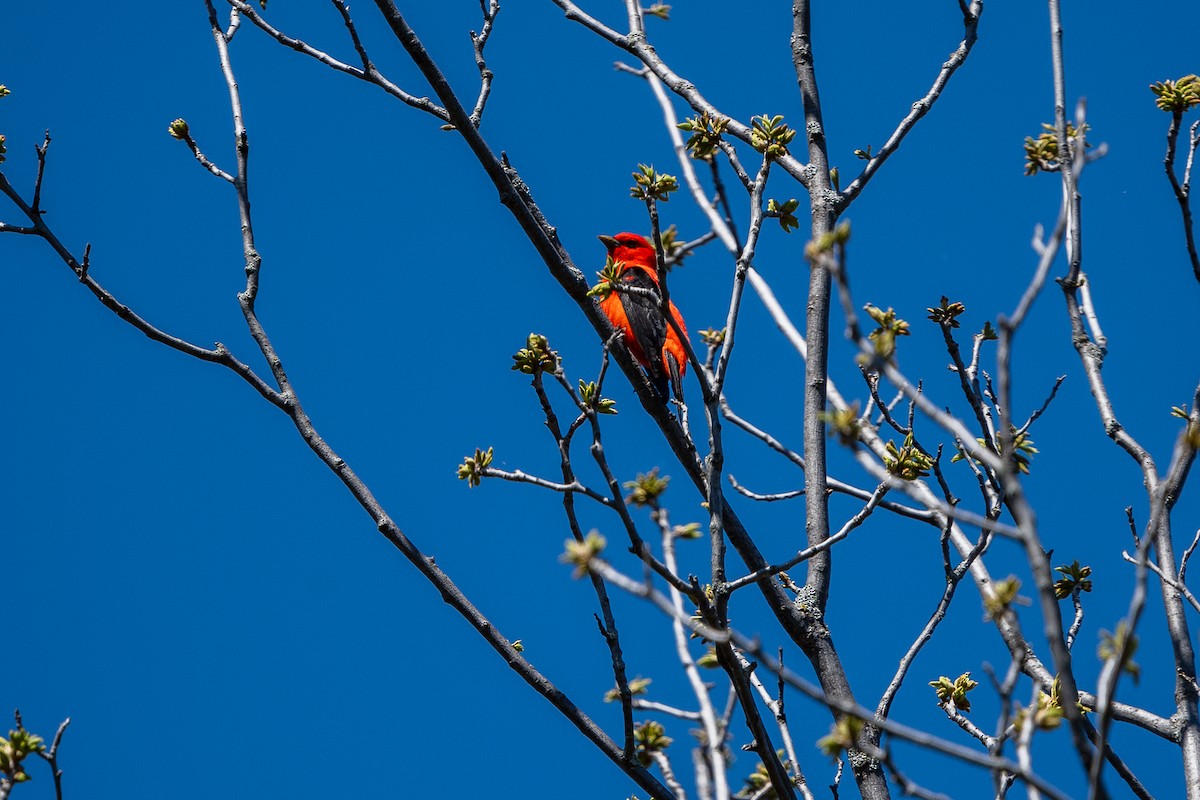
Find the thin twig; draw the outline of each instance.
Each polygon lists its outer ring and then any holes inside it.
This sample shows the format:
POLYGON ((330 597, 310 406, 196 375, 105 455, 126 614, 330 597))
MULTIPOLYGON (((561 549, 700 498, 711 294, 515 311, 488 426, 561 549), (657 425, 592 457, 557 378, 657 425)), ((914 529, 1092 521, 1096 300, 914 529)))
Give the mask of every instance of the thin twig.
POLYGON ((1200 603, 1188 588, 1180 582, 1167 576, 1160 567, 1151 561, 1132 557, 1126 551, 1122 551, 1122 559, 1136 566, 1146 568, 1158 576, 1163 583, 1183 595, 1189 603, 1196 611, 1200 613, 1200 603))
POLYGON ((732 474, 728 474, 727 478, 734 489, 744 496, 756 501, 763 502, 775 502, 792 499, 805 495, 805 489, 790 490, 785 492, 765 494, 753 492, 739 483, 732 474))
POLYGON ((1084 610, 1080 596, 1080 589, 1077 585, 1072 592, 1072 602, 1074 610, 1074 617, 1071 625, 1067 632, 1066 643, 1068 650, 1072 649, 1074 642, 1083 623, 1084 619, 1084 610))
MULTIPOLYGON (((286 47, 314 59, 330 68, 377 86, 384 91, 407 105, 430 114, 444 122, 449 122, 449 115, 446 109, 435 104, 428 97, 418 97, 408 93, 389 80, 370 63, 368 58, 362 68, 345 63, 297 38, 292 37, 273 27, 248 3, 238 0, 226 0, 257 27, 286 47)), ((360 57, 364 57, 363 51, 359 50, 360 57)), ((356 50, 362 44, 356 42, 356 50)), ((355 32, 351 29, 352 38, 355 32)))
POLYGON ((1184 108, 1177 108, 1172 111, 1172 116, 1167 135, 1167 149, 1164 161, 1164 168, 1174 194, 1179 205, 1184 229, 1186 247, 1196 280, 1200 282, 1200 256, 1197 252, 1190 200, 1190 172, 1197 144, 1195 124, 1189 131, 1187 163, 1183 183, 1179 181, 1174 172, 1178 134, 1180 130, 1184 108))
MULTIPOLYGON (((724 798, 728 796, 727 767, 723 751, 723 738, 706 684, 701 675, 689 648, 689 637, 684 625, 683 595, 672 586, 669 591, 673 612, 671 619, 676 655, 697 701, 705 735, 704 746, 708 763, 712 765, 712 773, 717 797, 724 798)), ((667 523, 665 515, 660 514, 664 563, 674 573, 678 572, 674 543, 675 538, 667 523)))
POLYGON ((484 50, 493 29, 495 19, 500 9, 498 0, 480 0, 480 6, 483 19, 483 25, 477 34, 473 29, 470 34, 476 65, 480 75, 480 92, 470 116, 472 124, 479 127, 492 86, 495 77, 493 71, 488 67, 484 58, 484 50))
POLYGON ((198 163, 213 175, 232 184, 234 183, 234 177, 219 167, 209 159, 200 150, 192 135, 191 136, 190 132, 182 134, 182 138, 193 154, 198 163))
POLYGON ((958 46, 942 66, 929 91, 912 105, 911 109, 878 152, 870 159, 859 176, 855 178, 838 199, 838 209, 839 213, 849 206, 890 155, 896 151, 906 136, 933 106, 953 75, 966 60, 976 42, 979 19, 983 9, 983 0, 973 0, 968 7, 965 0, 958 0, 963 15, 964 35, 958 46))
MULTIPOLYGON (((799 454, 780 443, 777 439, 736 414, 729 405, 724 395, 721 399, 722 417, 803 469, 805 460, 799 454)), ((880 502, 881 508, 904 517, 928 523, 935 523, 934 514, 929 510, 908 506, 888 500, 880 502)), ((830 476, 827 480, 829 490, 865 501, 871 498, 873 491, 847 483, 830 476)))
POLYGON ((770 711, 774 715, 788 761, 791 765, 795 777, 788 781, 798 789, 806 800, 814 800, 799 763, 784 711, 783 696, 783 684, 781 680, 777 697, 772 697, 751 664, 739 653, 740 664, 748 673, 752 685, 770 711))
POLYGON ((1054 400, 1058 390, 1067 376, 1063 375, 1057 378, 1049 394, 1041 407, 1032 413, 1025 423, 1015 431, 1014 438, 1021 436, 1027 433, 1032 424, 1047 410, 1051 402, 1054 400))
POLYGON ((899 788, 903 796, 915 797, 921 800, 952 800, 949 796, 941 793, 926 789, 902 773, 896 765, 890 750, 880 751, 879 760, 899 788))
POLYGON ((632 701, 632 707, 637 710, 650 711, 663 714, 687 721, 694 722, 698 722, 702 721, 702 716, 700 712, 684 710, 661 703, 640 698, 634 698, 632 701))
MULTIPOLYGON (((618 630, 606 586, 598 575, 590 575, 603 618, 596 617, 597 626, 609 649, 614 676, 621 705, 624 730, 624 756, 627 761, 636 757, 635 731, 632 696, 618 630)), ((560 457, 560 469, 565 483, 577 483, 570 452, 572 439, 578 426, 574 424, 564 433, 544 387, 544 374, 538 370, 533 376, 531 383, 542 407, 548 429, 555 441, 560 457)), ((573 492, 563 494, 563 507, 572 536, 578 542, 583 543, 586 539, 576 513, 573 492)), ((594 410, 581 403, 563 377, 560 363, 554 375, 566 389, 568 394, 584 411, 576 421, 595 415, 594 410)), ((602 361, 598 385, 602 384, 607 360, 607 351, 602 361)))
MULTIPOLYGON (((552 0, 564 13, 567 19, 578 23, 617 47, 631 54, 647 67, 673 92, 681 97, 698 113, 707 113, 716 117, 725 116, 702 95, 693 83, 671 70, 646 40, 644 31, 633 29, 629 35, 622 34, 607 26, 585 12, 569 0, 552 0)), ((777 163, 784 171, 806 186, 808 178, 805 165, 790 155, 778 158, 777 163)), ((751 141, 751 127, 731 117, 725 130, 732 136, 747 143, 751 141)))
POLYGON ((1181 559, 1180 566, 1178 573, 1178 578, 1181 583, 1185 580, 1187 567, 1190 559, 1196 550, 1199 543, 1200 545, 1200 529, 1198 529, 1191 543, 1186 549, 1181 559))
POLYGON ((981 556, 990 543, 990 537, 985 533, 980 538, 976 546, 948 575, 943 593, 933 613, 913 643, 902 657, 895 674, 884 692, 876 709, 876 716, 887 717, 890 712, 892 703, 917 656, 923 648, 931 639, 936 629, 945 617, 959 584, 970 568, 973 562, 981 556))
POLYGON ((497 478, 519 483, 526 483, 556 492, 581 494, 607 507, 613 507, 615 503, 612 499, 593 490, 576 480, 570 483, 558 483, 536 476, 528 474, 520 470, 507 471, 492 467, 488 467, 481 471, 481 477, 497 478))
POLYGON ((869 517, 889 490, 887 484, 880 484, 876 489, 864 507, 854 515, 836 532, 816 544, 803 549, 787 561, 758 570, 728 583, 727 588, 731 592, 761 580, 766 577, 781 573, 804 561, 812 558, 818 554, 829 550, 832 546, 846 537, 869 517))
POLYGON ((342 0, 330 0, 342 17, 343 21, 355 49, 360 58, 364 73, 370 74, 374 69, 373 64, 359 36, 357 29, 350 16, 348 5, 342 0))
POLYGON ((58 765, 57 757, 59 748, 64 732, 71 722, 71 718, 67 717, 59 726, 52 740, 51 746, 47 750, 38 751, 38 755, 42 757, 48 764, 53 776, 56 800, 63 800, 62 779, 63 771, 58 765))
POLYGON ((664 781, 674 794, 675 797, 682 800, 687 797, 683 788, 676 777, 665 752, 661 750, 654 750, 649 753, 652 760, 659 769, 663 775, 664 781))
POLYGON ((45 167, 48 148, 51 142, 51 138, 48 129, 45 133, 42 145, 36 147, 38 165, 32 202, 31 206, 33 214, 38 215, 42 214, 41 205, 41 193, 43 185, 45 167))
POLYGON ((949 755, 967 763, 991 769, 1000 769, 1014 774, 1056 800, 1066 800, 1066 796, 1038 776, 1025 770, 1015 763, 1005 758, 980 754, 974 750, 943 740, 921 731, 888 719, 879 719, 869 710, 851 701, 836 700, 823 693, 820 689, 781 665, 755 641, 747 639, 735 631, 730 631, 732 641, 736 646, 752 655, 763 667, 780 676, 791 686, 810 698, 827 706, 839 713, 867 721, 886 733, 919 746, 949 755))
MULTIPOLYGON (((1104 756, 1134 794, 1140 800, 1154 800, 1153 796, 1149 793, 1141 782, 1123 760, 1119 757, 1106 742, 1103 746, 1104 756)), ((1089 737, 1094 744, 1101 746, 1098 734, 1091 722, 1085 717, 1084 724, 1089 737)))
POLYGON ((286 410, 287 403, 280 393, 271 387, 247 365, 238 359, 219 341, 212 349, 204 348, 161 330, 131 310, 93 278, 84 265, 88 263, 87 256, 83 263, 79 262, 61 242, 51 228, 45 223, 42 215, 34 213, 31 206, 26 203, 8 181, 4 174, 0 172, 0 192, 10 198, 33 223, 33 233, 43 238, 64 263, 78 276, 81 283, 103 304, 123 320, 152 340, 200 360, 225 366, 251 385, 259 394, 278 408, 286 410))

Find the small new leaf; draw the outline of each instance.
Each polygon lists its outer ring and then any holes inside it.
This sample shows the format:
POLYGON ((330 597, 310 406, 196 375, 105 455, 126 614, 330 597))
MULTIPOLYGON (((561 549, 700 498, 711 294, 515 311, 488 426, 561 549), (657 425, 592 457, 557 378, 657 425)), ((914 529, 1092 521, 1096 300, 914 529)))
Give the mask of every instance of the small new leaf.
POLYGON ((890 307, 885 311, 869 303, 864 306, 864 310, 879 326, 869 334, 869 338, 874 343, 876 356, 884 360, 891 358, 895 353, 897 337, 910 335, 909 325, 906 321, 897 318, 894 310, 890 307))
MULTIPOLYGON (((1037 730, 1048 731, 1056 729, 1060 726, 1064 712, 1053 697, 1043 692, 1039 692, 1037 703, 1033 718, 1033 724, 1037 730)), ((1014 723, 1018 732, 1022 730, 1028 718, 1028 709, 1021 708, 1014 723)))
POLYGON ((959 302, 949 303, 947 296, 941 296, 939 306, 927 308, 929 314, 927 318, 938 324, 952 328, 961 327, 956 318, 966 311, 963 303, 959 302))
POLYGON ((1018 595, 1021 583, 1014 575, 992 584, 992 595, 984 599, 985 615, 985 620, 990 621, 1003 615, 1014 605, 1029 605, 1031 601, 1018 595))
MULTIPOLYGON (((745 787, 734 796, 738 800, 777 800, 780 796, 772 786, 769 774, 764 764, 759 762, 752 773, 744 779, 745 787)), ((785 758, 785 750, 777 750, 776 754, 785 771, 791 770, 791 761, 785 758)))
POLYGON ((1172 407, 1171 414, 1176 417, 1187 421, 1184 433, 1186 443, 1194 449, 1200 450, 1200 426, 1191 422, 1191 417, 1186 404, 1172 407))
POLYGON ((702 534, 702 529, 700 523, 691 522, 684 525, 679 525, 673 526, 670 532, 673 538, 689 540, 701 538, 702 534))
POLYGON ((1089 566, 1081 566, 1076 559, 1071 565, 1056 566, 1055 571, 1060 573, 1063 577, 1056 581, 1053 586, 1056 599, 1064 599, 1071 596, 1077 592, 1091 592, 1094 584, 1090 578, 1093 569, 1089 566))
POLYGON ((846 220, 839 223, 834 230, 823 233, 807 244, 805 248, 805 259, 814 264, 821 255, 832 252, 835 247, 844 247, 851 235, 850 221, 846 220))
MULTIPOLYGON (((711 606, 715 599, 715 595, 711 584, 706 584, 703 589, 704 595, 708 604, 711 606)), ((690 620, 694 623, 703 623, 704 619, 698 604, 695 612, 690 616, 690 620)), ((699 639, 707 644, 709 640, 703 636, 700 632, 693 628, 689 638, 694 639, 699 639)))
POLYGON ((860 405, 856 400, 852 405, 843 409, 822 413, 822 418, 827 424, 829 438, 836 436, 841 444, 845 446, 851 446, 856 442, 864 424, 860 416, 860 405))
POLYGON ((634 734, 637 758, 643 766, 649 766, 652 761, 652 754, 666 749, 674 740, 670 737, 666 736, 664 727, 656 721, 648 721, 635 727, 634 734))
POLYGON ((614 291, 616 286, 620 284, 621 276, 625 269, 625 262, 614 262, 609 255, 603 269, 597 273, 598 283, 591 287, 587 293, 588 296, 597 297, 601 300, 605 299, 614 291))
POLYGON ((844 716, 837 721, 831 728, 830 734, 818 740, 817 745, 822 752, 832 758, 838 757, 843 750, 849 750, 857 747, 857 739, 865 724, 861 718, 844 716))
POLYGON ((872 159, 872 146, 868 145, 867 149, 858 149, 854 150, 854 155, 859 159, 868 161, 872 159))
POLYGON ((1138 648, 1138 639, 1130 633, 1126 622, 1122 620, 1118 625, 1115 632, 1104 630, 1100 631, 1101 642, 1098 648, 1098 656, 1106 661, 1122 658, 1119 666, 1121 670, 1129 674, 1136 684, 1140 677, 1140 666, 1131 659, 1138 648))
POLYGON ((719 667, 719 663, 716 651, 715 646, 709 646, 704 655, 695 660, 696 665, 701 668, 712 669, 719 667))
POLYGON ((614 415, 618 413, 615 407, 617 401, 600 396, 596 382, 585 382, 580 378, 579 383, 579 391, 584 406, 592 409, 599 414, 614 415))
POLYGON ((905 481, 911 481, 927 476, 934 462, 933 457, 921 451, 915 444, 911 433, 906 436, 902 447, 898 448, 893 441, 889 441, 886 446, 885 468, 888 472, 905 481))
POLYGON ((169 135, 178 140, 183 140, 187 138, 189 133, 189 127, 187 122, 182 118, 178 118, 169 123, 168 130, 169 135))
MULTIPOLYGON (((1036 708, 1034 712, 1033 722, 1036 729, 1046 731, 1053 730, 1059 727, 1064 714, 1061 702, 1059 679, 1057 675, 1051 685, 1051 693, 1039 692, 1036 708)), ((1028 717, 1028 710, 1023 708, 1018 713, 1014 723, 1018 732, 1022 729, 1028 717)), ((1087 713, 1093 710, 1078 702, 1077 707, 1082 713, 1087 713)))
POLYGON ((751 136, 751 146, 769 159, 788 155, 787 145, 791 142, 797 132, 783 122, 783 115, 768 117, 764 115, 752 117, 751 136))
MULTIPOLYGON (((1025 175, 1033 175, 1040 171, 1059 171, 1058 139, 1055 126, 1043 123, 1044 132, 1036 138, 1026 137, 1024 145, 1026 160, 1025 175)), ((1068 123, 1066 132, 1070 142, 1069 147, 1074 147, 1077 136, 1086 135, 1089 127, 1085 124, 1077 130, 1074 125, 1068 123)), ((1084 139, 1084 149, 1090 148, 1092 145, 1084 139)))
POLYGON ((42 738, 21 727, 10 731, 7 739, 0 737, 0 773, 14 783, 27 782, 31 778, 23 769, 22 763, 25 758, 30 755, 44 752, 46 748, 42 738))
POLYGON ((1012 457, 1019 472, 1023 474, 1029 474, 1030 468, 1030 457, 1038 453, 1038 449, 1034 446, 1034 442, 1027 432, 1019 433, 1014 430, 1013 446, 1014 450, 1012 457))
POLYGON ((1164 111, 1179 114, 1185 113, 1195 106, 1200 103, 1200 78, 1195 74, 1190 74, 1176 80, 1168 80, 1152 84, 1149 88, 1156 96, 1156 106, 1164 111))
POLYGON ((662 249, 668 269, 677 266, 682 266, 687 253, 682 253, 684 242, 680 241, 676 225, 672 224, 665 230, 660 233, 662 249))
POLYGON ((587 574, 590 570, 590 562, 602 552, 606 544, 605 538, 594 530, 588 533, 582 542, 574 539, 565 540, 565 551, 560 558, 560 562, 575 565, 573 577, 577 579, 587 574))
MULTIPOLYGON (((647 694, 647 687, 652 683, 652 679, 639 677, 628 682, 629 689, 631 696, 643 695, 647 694)), ((620 689, 615 687, 606 692, 604 696, 604 702, 612 702, 620 700, 620 689)))
POLYGON ((527 338, 527 346, 512 356, 515 363, 510 369, 529 375, 535 375, 545 372, 555 372, 559 368, 560 360, 557 352, 551 349, 545 336, 531 332, 527 338))
MULTIPOLYGON (((1061 685, 1059 677, 1056 675, 1051 685, 1051 690, 1048 696, 1050 703, 1061 708, 1061 685)), ((1083 704, 1083 701, 1077 701, 1077 707, 1081 713, 1091 713, 1093 709, 1083 704)))
POLYGON ((669 21, 669 16, 672 6, 661 3, 656 3, 644 9, 644 14, 659 18, 665 21, 669 21))
POLYGON ((970 678, 970 672, 965 672, 953 681, 946 676, 940 676, 937 680, 929 682, 930 686, 934 688, 939 704, 947 704, 964 713, 970 712, 971 708, 968 692, 977 687, 978 683, 970 678))
POLYGON ((644 200, 669 201, 669 195, 678 189, 677 179, 673 175, 657 173, 651 165, 639 164, 637 170, 631 174, 636 184, 630 188, 631 197, 644 200))
POLYGON ((647 473, 638 473, 636 480, 623 483, 625 489, 632 490, 626 498, 626 503, 638 507, 649 506, 653 508, 657 507, 658 499, 666 489, 670 480, 670 476, 659 477, 659 467, 654 467, 647 473))
POLYGON ((995 330, 990 321, 985 321, 983 329, 978 335, 985 341, 991 341, 998 340, 998 335, 995 330))
POLYGON ((678 124, 677 128, 691 134, 685 144, 687 150, 694 159, 707 161, 711 159, 718 148, 721 137, 729 121, 728 118, 703 113, 678 124))
MULTIPOLYGON (((1034 442, 1027 432, 1023 433, 1018 433, 1014 426, 1009 428, 1013 437, 1014 451, 1010 459, 1020 474, 1030 474, 1030 457, 1040 451, 1034 446, 1034 442)), ((982 438, 976 438, 976 443, 982 448, 988 449, 995 453, 982 438)), ((966 458, 961 451, 951 459, 951 464, 966 458)))
POLYGON ((724 327, 720 330, 710 328, 704 329, 699 332, 705 345, 709 347, 718 347, 722 345, 725 339, 726 333, 724 327))
POLYGON ((800 224, 794 212, 799 208, 799 199, 789 199, 781 205, 775 199, 769 199, 766 215, 776 217, 785 233, 789 233, 799 228, 800 224))
POLYGON ((468 482, 469 487, 475 487, 479 486, 486 470, 491 464, 493 457, 493 448, 490 448, 485 452, 477 448, 473 457, 466 457, 457 470, 457 477, 468 482))

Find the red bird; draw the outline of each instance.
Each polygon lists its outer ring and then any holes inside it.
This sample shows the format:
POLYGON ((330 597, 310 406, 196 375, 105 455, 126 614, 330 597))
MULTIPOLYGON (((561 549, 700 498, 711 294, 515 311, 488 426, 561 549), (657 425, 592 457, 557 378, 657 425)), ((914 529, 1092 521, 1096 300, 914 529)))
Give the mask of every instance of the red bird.
MULTIPOLYGON (((653 291, 653 296, 642 292, 634 293, 612 292, 599 303, 600 307, 617 331, 622 332, 629 352, 647 372, 653 385, 665 403, 669 399, 668 382, 674 391, 676 398, 682 400, 682 377, 686 371, 687 357, 685 348, 679 336, 663 316, 658 296, 659 284, 655 250, 645 238, 637 234, 625 232, 612 236, 599 236, 613 262, 625 264, 620 280, 626 286, 653 291)), ((685 324, 675 304, 670 302, 670 312, 683 335, 687 335, 685 324)))

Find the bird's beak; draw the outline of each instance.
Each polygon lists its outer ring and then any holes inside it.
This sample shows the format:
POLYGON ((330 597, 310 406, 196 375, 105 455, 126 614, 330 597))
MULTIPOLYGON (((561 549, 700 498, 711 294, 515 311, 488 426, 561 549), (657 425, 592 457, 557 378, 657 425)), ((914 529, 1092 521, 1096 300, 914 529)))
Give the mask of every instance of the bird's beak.
POLYGON ((618 241, 614 237, 606 235, 601 235, 596 237, 610 250, 618 245, 618 241))

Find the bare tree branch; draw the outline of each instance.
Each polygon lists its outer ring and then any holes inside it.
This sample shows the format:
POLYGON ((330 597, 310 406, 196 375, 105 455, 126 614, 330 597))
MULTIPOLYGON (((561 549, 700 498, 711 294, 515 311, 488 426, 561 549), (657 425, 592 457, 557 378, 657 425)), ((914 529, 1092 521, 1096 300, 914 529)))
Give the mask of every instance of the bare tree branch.
POLYGON ((843 212, 854 200, 882 165, 899 147, 906 136, 931 109, 953 75, 966 60, 977 39, 977 30, 984 3, 980 0, 975 0, 968 6, 965 0, 959 0, 965 29, 962 41, 943 65, 929 91, 912 105, 911 111, 902 119, 898 126, 878 152, 869 159, 861 174, 852 181, 837 201, 838 213, 843 212))

